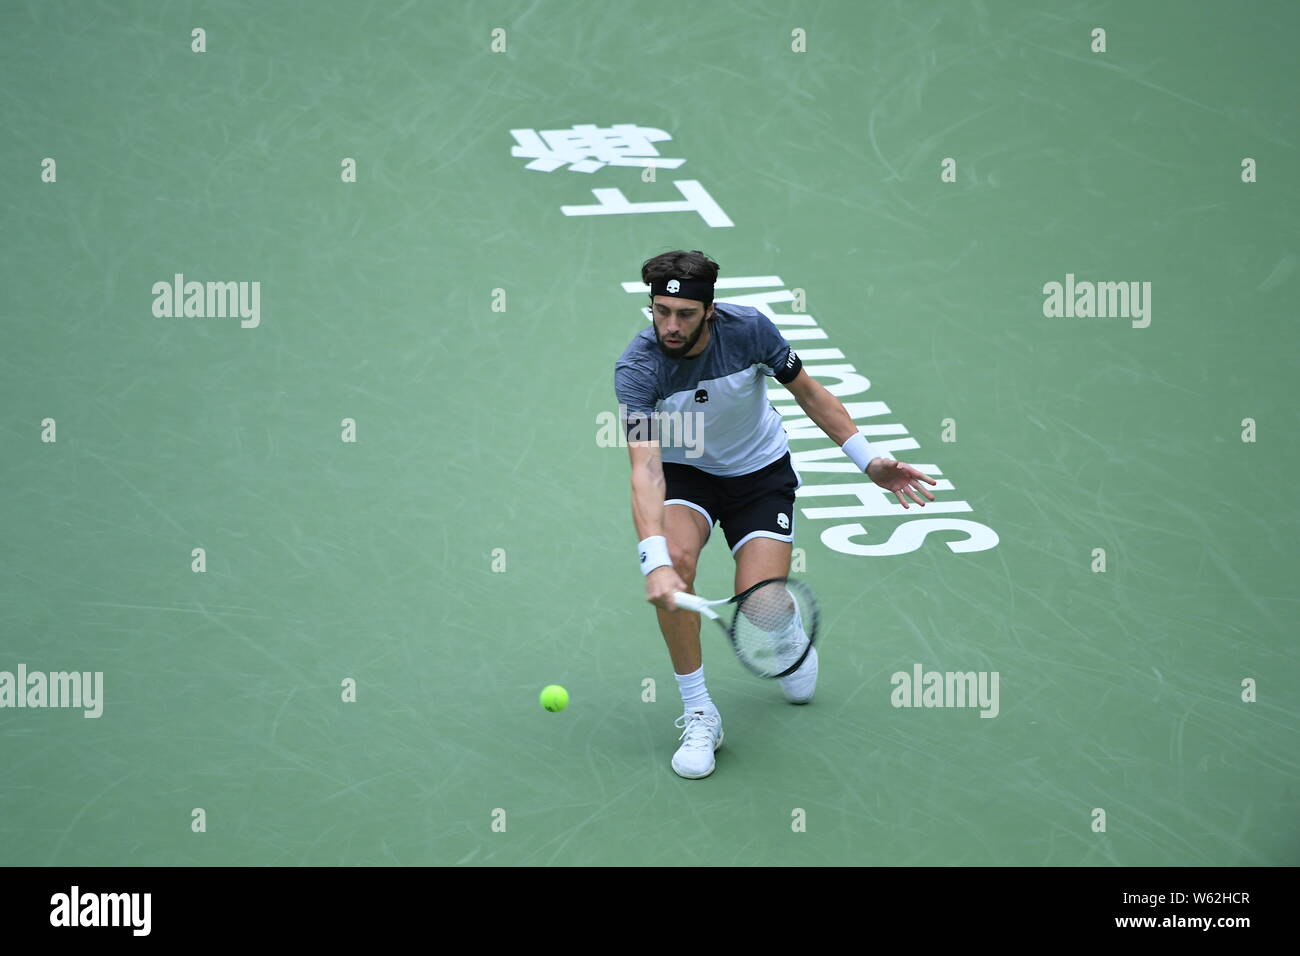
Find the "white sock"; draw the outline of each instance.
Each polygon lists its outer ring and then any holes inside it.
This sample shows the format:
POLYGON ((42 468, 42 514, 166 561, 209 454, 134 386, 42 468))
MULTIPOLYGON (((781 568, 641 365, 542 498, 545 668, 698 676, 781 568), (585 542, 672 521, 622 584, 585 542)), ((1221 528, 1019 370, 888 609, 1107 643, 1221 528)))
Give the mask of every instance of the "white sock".
POLYGON ((702 666, 691 674, 675 674, 684 704, 684 711, 688 713, 699 710, 709 713, 718 713, 717 708, 709 696, 705 685, 704 670, 702 666))

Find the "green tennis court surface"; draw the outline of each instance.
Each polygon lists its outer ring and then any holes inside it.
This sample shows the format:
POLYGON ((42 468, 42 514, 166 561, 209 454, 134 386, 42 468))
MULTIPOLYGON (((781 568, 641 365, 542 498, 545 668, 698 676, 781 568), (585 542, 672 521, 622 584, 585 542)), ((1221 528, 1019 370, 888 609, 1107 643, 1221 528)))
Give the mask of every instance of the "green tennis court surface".
MULTIPOLYGON (((523 2, 374 4, 8 4, 0 14, 5 235, 0 671, 13 676, 0 719, 0 864, 70 865, 789 864, 1271 865, 1300 863, 1296 625, 1297 121, 1294 5, 988 2, 716 5, 523 2), (614 409, 613 361, 646 321, 639 263, 671 248, 702 249, 723 265, 719 299, 763 306, 877 441, 945 483, 925 512, 891 505, 815 432, 791 441, 802 478, 795 544, 825 612, 818 697, 802 709, 742 670, 715 633, 703 632, 706 677, 727 729, 713 777, 687 782, 669 769, 681 702, 635 559, 626 450, 601 444, 599 418, 614 409), (997 706, 896 706, 896 687, 924 675, 970 674, 997 689, 997 706), (17 686, 18 671, 102 675, 97 718, 17 686), (552 682, 570 691, 568 710, 548 714, 536 698, 552 682), (1046 316, 1049 283, 1070 287, 1070 315, 1046 316), (1090 283, 1106 316, 1079 316, 1090 283)), ((728 596, 733 563, 717 533, 703 555, 697 591, 728 596)))

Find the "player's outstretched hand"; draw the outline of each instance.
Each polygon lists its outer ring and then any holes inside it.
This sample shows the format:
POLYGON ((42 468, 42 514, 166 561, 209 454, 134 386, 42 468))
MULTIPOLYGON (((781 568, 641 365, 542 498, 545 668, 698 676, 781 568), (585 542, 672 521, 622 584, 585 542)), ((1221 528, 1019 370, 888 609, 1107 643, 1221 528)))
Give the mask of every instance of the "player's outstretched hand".
POLYGON ((646 600, 657 607, 667 611, 677 610, 670 596, 676 593, 689 591, 674 568, 667 566, 662 566, 650 572, 646 577, 646 600))
POLYGON ((868 475, 874 483, 895 493, 899 501, 906 510, 909 506, 903 494, 905 492, 922 507, 926 504, 915 493, 920 490, 930 501, 935 500, 933 495, 917 481, 926 481, 933 485, 938 481, 905 463, 886 458, 875 459, 868 469, 868 475))

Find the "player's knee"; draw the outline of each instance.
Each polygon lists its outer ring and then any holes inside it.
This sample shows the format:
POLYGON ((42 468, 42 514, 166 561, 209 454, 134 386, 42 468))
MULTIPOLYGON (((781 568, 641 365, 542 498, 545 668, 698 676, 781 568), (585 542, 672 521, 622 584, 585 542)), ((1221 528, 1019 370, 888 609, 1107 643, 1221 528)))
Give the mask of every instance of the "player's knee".
POLYGON ((693 586, 696 570, 697 555, 686 550, 669 545, 669 556, 675 570, 684 583, 688 586, 693 586))

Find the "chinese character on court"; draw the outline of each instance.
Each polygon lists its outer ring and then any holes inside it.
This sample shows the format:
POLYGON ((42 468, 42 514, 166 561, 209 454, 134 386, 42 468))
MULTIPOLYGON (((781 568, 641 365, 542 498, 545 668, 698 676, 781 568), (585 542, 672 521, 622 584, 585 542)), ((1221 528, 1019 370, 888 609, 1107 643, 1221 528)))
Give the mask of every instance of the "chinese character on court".
POLYGON ((652 143, 671 139, 670 135, 662 130, 629 124, 616 124, 608 128, 599 128, 593 124, 577 124, 570 129, 552 130, 515 129, 510 131, 518 144, 511 149, 512 156, 532 158, 525 168, 540 171, 550 172, 567 165, 570 171, 592 173, 608 165, 640 167, 652 165, 657 168, 674 169, 685 163, 685 159, 661 157, 652 143))

